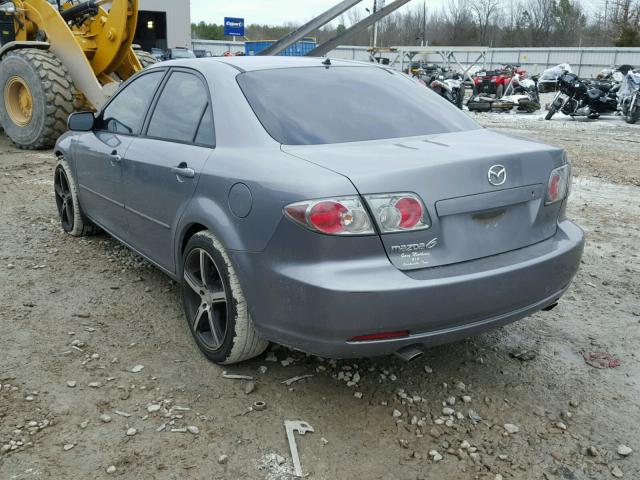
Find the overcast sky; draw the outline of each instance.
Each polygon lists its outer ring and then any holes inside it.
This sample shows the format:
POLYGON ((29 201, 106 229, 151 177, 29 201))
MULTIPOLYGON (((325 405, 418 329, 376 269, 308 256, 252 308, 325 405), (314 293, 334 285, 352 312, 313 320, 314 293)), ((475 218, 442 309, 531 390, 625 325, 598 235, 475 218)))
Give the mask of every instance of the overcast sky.
MULTIPOLYGON (((322 13, 331 7, 339 3, 339 0, 191 0, 191 16, 193 22, 204 21, 210 23, 222 23, 225 16, 245 18, 247 24, 255 23, 259 24, 280 25, 288 22, 303 23, 322 13)), ((364 0, 353 8, 360 8, 364 14, 364 8, 372 8, 373 0, 364 0)), ((428 0, 426 5, 439 5, 441 0, 428 0)), ((401 11, 407 8, 412 4, 422 4, 420 0, 415 0, 399 10, 401 11)))

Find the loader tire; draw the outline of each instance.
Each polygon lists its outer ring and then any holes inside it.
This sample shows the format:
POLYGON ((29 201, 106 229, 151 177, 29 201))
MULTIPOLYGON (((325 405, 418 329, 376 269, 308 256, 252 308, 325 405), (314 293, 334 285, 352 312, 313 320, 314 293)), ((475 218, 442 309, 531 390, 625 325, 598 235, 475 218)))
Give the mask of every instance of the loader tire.
POLYGON ((145 51, 141 50, 136 50, 135 53, 143 68, 144 69, 156 63, 157 63, 157 61, 156 57, 145 51))
POLYGON ((74 109, 73 102, 74 85, 67 70, 60 60, 49 50, 26 48, 12 51, 6 54, 0 63, 0 93, 2 100, 0 104, 0 124, 8 136, 19 148, 32 150, 49 148, 53 146, 60 135, 67 130, 67 119, 74 109))

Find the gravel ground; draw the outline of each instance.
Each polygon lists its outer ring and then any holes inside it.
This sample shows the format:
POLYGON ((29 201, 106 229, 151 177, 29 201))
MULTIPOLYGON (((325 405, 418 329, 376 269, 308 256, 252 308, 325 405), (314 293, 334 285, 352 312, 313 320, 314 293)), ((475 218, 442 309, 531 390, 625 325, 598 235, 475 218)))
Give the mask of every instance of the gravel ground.
POLYGON ((252 361, 225 369, 207 362, 192 342, 180 308, 178 288, 168 278, 104 234, 78 240, 64 235, 58 225, 52 190, 53 161, 49 152, 20 152, 0 137, 0 219, 0 479, 64 478, 237 479, 290 479, 292 466, 283 424, 285 419, 310 422, 316 432, 297 437, 304 472, 314 479, 565 479, 640 479, 640 359, 637 352, 640 341, 640 142, 640 127, 627 127, 619 117, 598 122, 538 121, 539 115, 477 115, 484 125, 557 143, 568 150, 577 172, 569 212, 589 234, 582 267, 572 287, 556 309, 466 341, 431 349, 408 365, 393 357, 334 363, 278 348, 252 361), (607 352, 621 363, 617 368, 597 369, 584 362, 584 352, 607 352), (253 377, 253 381, 223 377, 224 372, 253 377), (288 386, 281 382, 304 374, 310 376, 288 386), (266 410, 250 410, 255 401, 265 401, 266 410))

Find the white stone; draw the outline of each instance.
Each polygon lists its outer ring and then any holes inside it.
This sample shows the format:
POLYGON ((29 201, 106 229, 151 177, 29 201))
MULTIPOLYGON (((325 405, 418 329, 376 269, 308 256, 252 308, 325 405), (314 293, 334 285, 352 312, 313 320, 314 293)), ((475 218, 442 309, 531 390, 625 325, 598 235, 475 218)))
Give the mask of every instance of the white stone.
POLYGON ((625 457, 631 454, 633 451, 631 448, 625 445, 619 445, 617 450, 618 454, 625 457))
POLYGON ((136 365, 130 369, 132 373, 137 373, 141 372, 144 368, 144 366, 142 365, 136 365))
POLYGON ((447 416, 452 415, 455 413, 455 410, 449 407, 446 407, 442 409, 442 414, 447 416))
POLYGON ((116 472, 116 468, 113 464, 106 469, 106 473, 108 474, 112 474, 116 472))
POLYGON ((429 456, 434 460, 432 461, 437 462, 439 461, 443 458, 441 454, 435 450, 431 450, 430 452, 429 450, 429 456))
POLYGON ((147 411, 150 413, 158 412, 161 408, 162 407, 158 404, 152 404, 147 407, 147 411))
POLYGON ((198 435, 200 432, 199 428, 196 426, 188 426, 187 429, 188 432, 194 434, 194 435, 198 435))
POLYGON ((510 434, 514 434, 519 432, 519 427, 513 424, 507 423, 509 424, 504 424, 504 428, 506 432, 510 434))
POLYGON ((133 436, 137 434, 137 430, 134 428, 130 428, 126 431, 126 435, 129 436, 133 436))

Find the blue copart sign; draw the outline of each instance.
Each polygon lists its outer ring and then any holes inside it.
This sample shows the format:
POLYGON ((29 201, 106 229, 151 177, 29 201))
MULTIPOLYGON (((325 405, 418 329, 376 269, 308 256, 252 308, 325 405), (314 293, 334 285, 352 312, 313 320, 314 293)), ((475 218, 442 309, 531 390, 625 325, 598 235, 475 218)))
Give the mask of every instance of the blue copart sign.
POLYGON ((224 35, 229 36, 237 36, 244 37, 244 19, 242 18, 224 17, 224 35))

